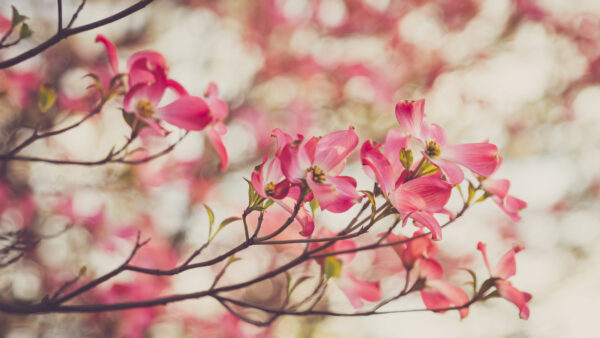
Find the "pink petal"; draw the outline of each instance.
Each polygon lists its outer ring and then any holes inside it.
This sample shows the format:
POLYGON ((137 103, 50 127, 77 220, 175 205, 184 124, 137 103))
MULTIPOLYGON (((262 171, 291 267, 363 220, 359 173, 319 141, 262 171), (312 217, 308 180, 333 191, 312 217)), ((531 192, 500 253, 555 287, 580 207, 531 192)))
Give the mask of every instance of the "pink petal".
POLYGON ((438 222, 433 216, 433 215, 427 212, 416 211, 410 214, 410 218, 411 218, 417 222, 416 226, 424 226, 431 231, 433 240, 441 240, 442 234, 441 227, 438 222))
POLYGON ((363 166, 363 170, 373 179, 376 179, 385 197, 394 189, 395 181, 391 165, 383 154, 367 140, 361 148, 361 158, 363 166))
POLYGON ((496 286, 501 296, 514 304, 518 307, 519 311, 519 315, 521 319, 529 319, 529 309, 527 305, 532 296, 528 293, 519 291, 519 290, 512 286, 510 282, 503 280, 496 282, 496 286))
POLYGON ((390 129, 387 134, 385 142, 384 153, 393 168, 394 176, 400 176, 405 169, 401 163, 399 157, 400 151, 409 147, 410 136, 405 136, 404 132, 399 129, 390 129))
POLYGON ((402 186, 390 194, 390 201, 395 208, 400 212, 403 217, 412 212, 419 210, 424 210, 428 207, 425 201, 422 197, 415 193, 402 188, 402 186))
MULTIPOLYGON (((458 184, 462 182, 464 178, 464 174, 461 168, 457 165, 449 161, 439 158, 434 160, 429 158, 432 163, 440 169, 445 176, 448 183, 452 185, 458 184)), ((423 156, 427 156, 424 153, 423 156)))
MULTIPOLYGON (((304 170, 312 166, 315 160, 315 153, 316 147, 320 139, 316 137, 312 137, 305 142, 300 145, 297 156, 299 167, 304 170)), ((320 168, 323 169, 325 168, 320 168)))
POLYGON ((516 267, 515 254, 523 249, 523 248, 519 246, 515 246, 507 252, 501 259, 493 271, 494 272, 493 277, 499 277, 503 279, 508 279, 516 274, 516 267))
POLYGON ((308 173, 306 181, 318 202, 321 209, 330 211, 336 213, 340 213, 345 211, 361 200, 362 196, 356 191, 356 182, 353 178, 345 176, 331 177, 327 177, 327 181, 323 183, 317 183, 313 181, 311 173, 308 173))
POLYGON ((355 149, 359 141, 358 137, 355 132, 353 127, 349 127, 347 130, 330 133, 319 140, 316 146, 314 158, 314 164, 318 166, 322 169, 327 172, 337 166, 340 162, 344 161, 349 154, 355 149))
MULTIPOLYGON (((295 218, 295 219, 302 227, 302 231, 299 233, 304 236, 309 236, 313 233, 315 225, 311 215, 302 204, 295 218)), ((291 215, 298 200, 290 197, 285 198, 276 200, 274 201, 287 212, 291 215)))
POLYGON ((380 287, 378 282, 363 281, 358 279, 348 272, 341 278, 335 281, 348 298, 354 308, 360 308, 363 304, 363 299, 371 302, 378 301, 382 295, 380 287))
POLYGON ((430 175, 426 176, 422 176, 407 182, 402 185, 402 189, 412 192, 420 196, 426 202, 426 210, 432 212, 436 212, 443 210, 449 199, 451 194, 452 186, 446 182, 441 180, 440 175, 430 175))
POLYGON ((427 137, 434 140, 437 144, 443 147, 447 144, 447 138, 445 133, 442 127, 436 124, 431 124, 428 129, 428 133, 427 137))
POLYGON ((421 256, 418 262, 419 272, 420 276, 425 278, 429 281, 441 279, 443 275, 443 268, 438 262, 433 259, 423 258, 421 256))
POLYGON ((281 161, 278 157, 274 157, 268 167, 267 172, 265 179, 269 182, 280 182, 284 177, 281 167, 281 161))
POLYGON ((173 125, 186 130, 202 130, 212 121, 208 107, 203 99, 195 96, 186 96, 180 98, 165 106, 156 110, 160 118, 173 125))
POLYGON ((421 131, 425 115, 424 112, 424 107, 425 99, 420 99, 422 100, 414 101, 404 100, 397 103, 395 110, 397 120, 407 133, 417 138, 421 138, 421 131))
MULTIPOLYGON (((442 280, 435 280, 433 281, 428 281, 427 285, 438 292, 442 295, 448 300, 451 305, 456 306, 461 306, 469 302, 469 298, 465 292, 461 288, 449 283, 442 280)), ((469 312, 468 306, 459 310, 461 318, 465 318, 469 312)))
POLYGON ((268 197, 264 191, 263 174, 263 168, 269 156, 265 155, 264 154, 262 164, 256 166, 253 171, 251 175, 251 183, 254 189, 260 196, 264 198, 268 198, 268 197))
POLYGON ((485 264, 487 269, 490 274, 491 277, 492 275, 492 271, 487 255, 486 244, 482 243, 483 242, 478 242, 477 248, 481 253, 485 264))
POLYGON ((283 148, 279 157, 281 161, 282 166, 282 170, 284 174, 289 181, 293 183, 301 183, 300 179, 304 178, 306 174, 305 167, 303 170, 300 166, 298 159, 298 153, 299 151, 298 146, 293 144, 294 143, 289 143, 283 148))
POLYGON ((510 183, 509 180, 503 179, 493 180, 489 179, 487 180, 483 180, 481 183, 482 188, 486 191, 501 198, 503 201, 506 196, 510 187, 510 183))
POLYGON ((95 41, 104 44, 106 50, 110 65, 114 75, 118 74, 119 70, 118 69, 118 56, 116 48, 114 44, 108 39, 104 36, 100 34, 99 33, 96 37, 95 41))
POLYGON ((496 169, 499 161, 498 154, 498 150, 496 146, 487 142, 483 142, 481 143, 474 143, 457 145, 445 147, 442 150, 440 157, 460 164, 469 169, 476 174, 486 177, 491 175, 496 169))
POLYGON ((221 136, 225 134, 227 130, 226 126, 223 123, 219 122, 214 124, 208 129, 207 134, 208 138, 210 142, 214 147, 218 154, 220 159, 220 170, 225 171, 229 163, 229 159, 227 151, 223 143, 221 136))
POLYGON ((176 81, 171 79, 167 79, 166 84, 167 87, 172 89, 176 92, 179 97, 183 96, 187 96, 189 95, 187 91, 180 83, 176 81))
POLYGON ((226 102, 218 98, 218 89, 215 83, 211 82, 208 87, 205 94, 207 101, 214 119, 219 120, 223 120, 228 116, 229 112, 228 106, 226 102))
POLYGON ((163 55, 157 52, 153 51, 140 51, 130 56, 127 62, 127 69, 132 69, 133 65, 137 63, 141 60, 144 60, 145 68, 151 70, 155 69, 156 67, 160 67, 164 69, 168 69, 167 65, 166 60, 163 55))
POLYGON ((276 139, 276 156, 280 156, 281 152, 285 146, 293 141, 293 137, 288 134, 284 132, 278 128, 274 128, 270 135, 276 139))

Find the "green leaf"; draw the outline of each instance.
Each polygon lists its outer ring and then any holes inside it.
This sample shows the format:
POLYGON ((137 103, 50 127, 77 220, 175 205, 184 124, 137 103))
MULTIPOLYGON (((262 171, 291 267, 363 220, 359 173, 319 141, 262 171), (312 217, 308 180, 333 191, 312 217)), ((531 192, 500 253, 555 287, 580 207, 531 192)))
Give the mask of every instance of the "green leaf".
POLYGON ((472 183, 470 182, 469 181, 468 194, 467 203, 470 203, 473 198, 475 194, 476 190, 472 183))
POLYGON ((34 33, 26 23, 23 23, 21 26, 19 33, 19 39, 25 39, 29 37, 34 33))
POLYGON ((402 148, 399 154, 400 161, 404 168, 409 172, 413 162, 413 157, 412 150, 410 149, 402 148))
POLYGON ((135 127, 134 134, 138 134, 143 128, 148 127, 148 124, 142 120, 136 118, 136 117, 133 113, 129 113, 122 109, 122 115, 126 123, 133 129, 135 125, 135 127))
POLYGON ((211 239, 214 239, 219 232, 225 227, 230 224, 241 219, 240 217, 232 216, 234 217, 225 218, 227 219, 223 220, 215 232, 211 239))
POLYGON ((310 205, 313 218, 315 217, 315 214, 319 207, 319 204, 316 198, 313 197, 309 204, 310 205))
POLYGON ((333 257, 329 256, 325 260, 323 268, 325 274, 327 278, 335 278, 340 276, 342 268, 342 262, 339 260, 333 257))
POLYGON ((470 282, 473 286, 473 295, 475 296, 477 293, 477 277, 474 271, 470 269, 466 268, 462 268, 461 270, 463 270, 467 272, 471 275, 472 279, 472 282, 470 282))
POLYGON ((12 19, 11 28, 13 28, 15 27, 20 23, 26 20, 28 17, 21 15, 18 11, 14 6, 10 6, 12 7, 12 19))
POLYGON ((372 221, 376 213, 376 203, 374 194, 371 192, 366 190, 362 190, 359 192, 366 194, 371 204, 371 219, 372 221))
POLYGON ((274 200, 270 199, 267 199, 264 204, 263 209, 264 210, 265 210, 269 207, 275 203, 274 200))
POLYGON ((42 113, 46 113, 55 103, 57 96, 55 90, 51 86, 47 85, 41 85, 38 95, 38 107, 42 113))
POLYGON ((209 220, 209 239, 212 238, 213 225, 214 225, 215 218, 214 213, 210 207, 209 207, 205 204, 203 204, 207 212, 209 220))

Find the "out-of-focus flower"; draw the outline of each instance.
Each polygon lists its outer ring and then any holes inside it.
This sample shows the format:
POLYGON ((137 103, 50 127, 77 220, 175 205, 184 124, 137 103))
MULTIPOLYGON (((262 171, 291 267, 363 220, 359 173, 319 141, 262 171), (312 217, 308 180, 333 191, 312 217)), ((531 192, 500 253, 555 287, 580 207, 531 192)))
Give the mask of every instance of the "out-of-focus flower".
POLYGON ((516 273, 516 267, 515 254, 524 248, 517 246, 512 247, 504 256, 503 255, 497 265, 492 269, 487 258, 486 245, 479 241, 477 248, 482 254, 484 262, 492 279, 494 280, 494 285, 501 296, 517 306, 519 310, 519 315, 521 319, 529 319, 529 308, 527 304, 532 298, 531 294, 516 289, 507 279, 515 275, 516 273))

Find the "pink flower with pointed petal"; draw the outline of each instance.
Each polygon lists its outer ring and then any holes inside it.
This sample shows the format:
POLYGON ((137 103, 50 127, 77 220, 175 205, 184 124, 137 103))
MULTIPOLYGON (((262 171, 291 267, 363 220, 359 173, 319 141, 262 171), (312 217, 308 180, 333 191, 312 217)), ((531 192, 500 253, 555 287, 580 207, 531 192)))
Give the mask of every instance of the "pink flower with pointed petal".
POLYGON ((368 175, 375 177, 384 195, 396 209, 404 219, 403 226, 409 217, 416 221, 417 225, 427 227, 432 233, 435 240, 441 239, 441 228, 437 220, 433 217, 433 213, 444 211, 444 208, 450 197, 452 186, 441 179, 439 174, 423 176, 405 182, 406 175, 404 171, 397 179, 393 173, 394 171, 388 159, 379 152, 378 148, 371 145, 370 141, 366 141, 361 148, 361 156, 363 167, 368 175))
MULTIPOLYGON (((419 260, 419 268, 421 277, 424 277, 426 285, 424 289, 420 290, 421 297, 427 309, 433 310, 440 309, 446 309, 452 307, 460 307, 470 302, 469 298, 465 292, 460 288, 452 284, 441 279, 443 274, 443 270, 440 264, 434 260, 429 258, 419 260)), ((469 307, 459 308, 459 311, 461 319, 466 317, 469 312, 469 307)), ((443 314, 446 311, 435 311, 443 314)))
MULTIPOLYGON (((290 214, 293 213, 294 207, 300 197, 300 190, 298 186, 291 186, 289 181, 285 177, 281 168, 281 161, 278 155, 287 144, 292 140, 291 136, 276 128, 271 135, 276 138, 277 146, 276 156, 271 161, 268 167, 265 176, 263 168, 269 158, 265 155, 261 164, 255 168, 251 176, 251 183, 256 192, 263 198, 272 198, 276 203, 290 214)), ((299 210, 296 216, 296 220, 302 225, 301 235, 306 236, 311 235, 314 229, 314 222, 312 218, 304 205, 302 205, 299 210)))
POLYGON ((291 183, 301 184, 305 181, 317 200, 322 210, 327 210, 338 213, 347 210, 363 198, 356 190, 356 182, 353 178, 346 176, 339 176, 345 165, 346 158, 358 144, 358 137, 351 126, 348 130, 333 132, 321 138, 314 137, 305 142, 292 142, 286 145, 282 151, 280 156, 282 163, 282 171, 291 183))
POLYGON ((519 214, 519 211, 527 207, 527 203, 519 199, 508 194, 510 186, 509 180, 503 179, 486 179, 481 182, 481 186, 484 190, 492 195, 492 199, 506 214, 510 216, 513 221, 518 222, 521 218, 519 214))
POLYGON ((515 254, 522 250, 524 247, 515 246, 506 253, 500 260, 496 266, 492 269, 487 257, 486 246, 483 242, 479 242, 477 248, 482 254, 485 265, 492 278, 495 278, 494 284, 499 292, 500 296, 515 304, 519 310, 519 315, 521 319, 529 319, 529 309, 527 304, 532 298, 531 294, 526 292, 522 292, 515 288, 507 279, 515 275, 516 273, 516 267, 515 254))
POLYGON ((440 168, 446 177, 447 181, 451 184, 459 184, 464 178, 464 174, 462 170, 458 165, 459 164, 467 168, 476 174, 487 177, 495 171, 499 160, 497 147, 487 142, 455 145, 450 145, 447 143, 446 136, 442 128, 435 124, 427 125, 424 120, 425 116, 424 111, 424 100, 416 101, 401 101, 396 106, 396 116, 399 123, 406 131, 409 134, 421 142, 425 148, 423 152, 424 156, 436 166, 440 168))
POLYGON ((125 96, 124 101, 124 109, 128 112, 134 113, 138 119, 143 121, 158 132, 163 133, 163 128, 158 124, 158 120, 163 120, 168 123, 177 127, 187 130, 203 130, 212 120, 210 113, 209 107, 203 99, 195 96, 183 95, 179 97, 170 103, 161 107, 157 107, 161 100, 165 91, 168 87, 168 83, 164 73, 160 68, 154 73, 156 82, 149 84, 139 84, 130 89, 125 96))

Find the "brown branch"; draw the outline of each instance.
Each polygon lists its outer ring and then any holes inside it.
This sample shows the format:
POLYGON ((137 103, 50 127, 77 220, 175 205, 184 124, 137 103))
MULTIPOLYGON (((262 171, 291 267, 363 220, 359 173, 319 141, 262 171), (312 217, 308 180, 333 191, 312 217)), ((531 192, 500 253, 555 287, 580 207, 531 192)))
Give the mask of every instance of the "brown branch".
POLYGON ((142 9, 154 1, 155 0, 141 0, 133 5, 113 15, 97 21, 84 25, 72 28, 70 27, 83 6, 84 0, 82 3, 71 20, 71 21, 67 27, 61 30, 44 42, 33 48, 14 57, 4 61, 0 62, 0 69, 4 69, 15 65, 41 53, 50 47, 71 36, 82 32, 87 31, 112 23, 128 16, 142 9))

